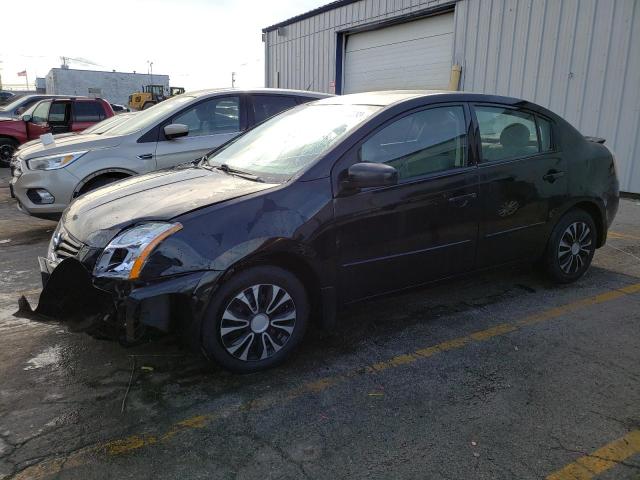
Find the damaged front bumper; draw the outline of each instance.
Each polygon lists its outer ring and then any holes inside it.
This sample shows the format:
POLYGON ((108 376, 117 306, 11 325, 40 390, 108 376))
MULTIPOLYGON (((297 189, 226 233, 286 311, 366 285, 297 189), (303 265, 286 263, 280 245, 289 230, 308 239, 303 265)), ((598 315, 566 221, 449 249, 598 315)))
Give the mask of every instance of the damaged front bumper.
POLYGON ((99 337, 117 339, 125 343, 135 343, 149 326, 166 332, 174 328, 189 330, 198 329, 207 304, 220 272, 214 271, 197 271, 146 282, 113 281, 94 277, 84 264, 74 258, 67 258, 58 263, 39 257, 39 263, 43 285, 43 289, 36 309, 32 310, 25 298, 21 299, 20 308, 16 315, 44 320, 55 320, 64 322, 77 331, 85 331, 99 337))

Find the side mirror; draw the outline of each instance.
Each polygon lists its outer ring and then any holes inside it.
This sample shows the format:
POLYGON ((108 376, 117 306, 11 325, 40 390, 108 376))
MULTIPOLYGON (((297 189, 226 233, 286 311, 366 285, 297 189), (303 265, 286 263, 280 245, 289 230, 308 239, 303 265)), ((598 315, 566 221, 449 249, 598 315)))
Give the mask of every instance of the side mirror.
POLYGON ((398 171, 392 166, 380 163, 363 162, 353 164, 346 172, 346 177, 342 183, 342 190, 346 192, 351 192, 359 190, 363 188, 391 186, 398 183, 398 171))
POLYGON ((24 115, 23 115, 21 119, 25 122, 30 122, 32 120, 32 116, 28 114, 24 115))
POLYGON ((176 138, 187 136, 189 132, 189 126, 182 124, 171 124, 164 127, 164 133, 167 139, 172 140, 176 138))

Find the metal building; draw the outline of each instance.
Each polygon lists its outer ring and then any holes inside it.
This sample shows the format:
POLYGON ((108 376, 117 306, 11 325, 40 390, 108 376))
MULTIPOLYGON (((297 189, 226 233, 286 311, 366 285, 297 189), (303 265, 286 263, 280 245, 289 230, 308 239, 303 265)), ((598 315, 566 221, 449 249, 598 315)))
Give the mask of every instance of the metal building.
POLYGON ((370 90, 408 88, 448 88, 518 97, 543 105, 567 119, 584 134, 606 138, 606 144, 616 152, 622 191, 640 193, 640 38, 640 0, 340 0, 264 29, 266 86, 314 90, 340 94, 370 90))
POLYGON ((101 97, 112 103, 127 105, 129 95, 136 91, 140 91, 144 85, 153 84, 162 85, 166 88, 168 94, 169 80, 169 75, 129 73, 123 72, 84 70, 65 68, 52 68, 46 76, 46 93, 51 94, 101 97))

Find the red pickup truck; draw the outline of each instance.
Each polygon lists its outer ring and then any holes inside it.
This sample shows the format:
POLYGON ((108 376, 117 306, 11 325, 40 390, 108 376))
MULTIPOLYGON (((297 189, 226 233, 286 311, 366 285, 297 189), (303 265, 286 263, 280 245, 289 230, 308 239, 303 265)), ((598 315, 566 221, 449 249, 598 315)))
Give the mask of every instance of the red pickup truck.
POLYGON ((114 111, 108 102, 99 98, 72 97, 48 99, 38 102, 23 113, 21 119, 0 119, 0 165, 8 165, 15 150, 19 145, 30 140, 36 139, 41 135, 47 133, 57 134, 67 132, 72 132, 84 130, 94 124, 114 115, 114 111))

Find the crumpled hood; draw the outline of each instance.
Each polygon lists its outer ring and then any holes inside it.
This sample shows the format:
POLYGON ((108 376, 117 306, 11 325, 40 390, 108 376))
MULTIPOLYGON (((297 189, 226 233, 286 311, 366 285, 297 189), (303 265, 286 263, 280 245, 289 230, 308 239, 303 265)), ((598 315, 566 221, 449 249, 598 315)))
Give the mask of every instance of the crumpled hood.
POLYGON ((65 229, 78 240, 91 246, 102 247, 118 232, 127 226, 146 220, 167 220, 196 209, 274 187, 276 184, 261 183, 233 176, 220 171, 197 167, 163 170, 127 179, 85 194, 72 202, 63 215, 62 220, 65 229))
POLYGON ((32 145, 21 148, 19 154, 24 159, 28 159, 62 153, 67 153, 85 150, 93 150, 114 147, 120 144, 122 140, 123 136, 108 136, 92 134, 78 134, 55 139, 55 143, 46 147, 39 141, 32 145))

